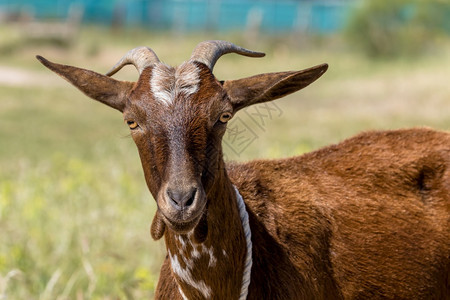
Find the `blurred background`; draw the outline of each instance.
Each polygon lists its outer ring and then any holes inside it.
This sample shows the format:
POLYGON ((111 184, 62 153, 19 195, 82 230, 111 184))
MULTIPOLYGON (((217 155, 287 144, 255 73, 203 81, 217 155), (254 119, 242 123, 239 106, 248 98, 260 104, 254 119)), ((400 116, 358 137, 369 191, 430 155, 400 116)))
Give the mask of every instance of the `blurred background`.
MULTIPOLYGON (((149 228, 156 206, 146 187, 137 152, 119 113, 88 98, 39 64, 34 56, 39 54, 51 60, 104 73, 130 49, 143 45, 151 47, 165 63, 177 65, 186 60, 197 43, 207 39, 222 39, 267 54, 265 58, 255 59, 230 54, 220 59, 215 68, 218 79, 235 79, 260 73, 301 69, 326 62, 331 66, 323 77, 303 91, 274 102, 253 107, 239 113, 229 124, 229 131, 224 140, 225 157, 229 160, 243 161, 258 158, 274 158, 298 155, 344 139, 364 130, 427 126, 443 130, 450 130, 450 2, 443 0, 414 1, 400 0, 271 1, 267 0, 135 0, 131 1, 115 0, 47 0, 0 0, 0 299, 147 299, 152 297, 165 251, 163 243, 150 240, 149 228)), ((130 66, 114 76, 119 79, 137 80, 137 72, 130 66)))

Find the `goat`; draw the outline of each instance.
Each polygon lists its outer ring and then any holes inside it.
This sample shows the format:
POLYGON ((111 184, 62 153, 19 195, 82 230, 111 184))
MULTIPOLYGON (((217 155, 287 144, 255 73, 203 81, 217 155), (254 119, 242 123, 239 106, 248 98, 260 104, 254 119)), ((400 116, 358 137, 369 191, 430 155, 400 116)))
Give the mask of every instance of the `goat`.
POLYGON ((188 61, 175 68, 163 64, 149 47, 131 49, 105 76, 89 70, 53 63, 37 55, 41 63, 74 85, 88 96, 122 112, 139 152, 147 185, 157 204, 157 211, 151 226, 151 235, 156 240, 164 236, 167 250, 156 291, 156 299, 398 299, 450 299, 450 134, 425 128, 367 132, 339 143, 298 157, 224 164, 221 143, 228 122, 241 108, 282 97, 306 87, 320 77, 328 68, 327 63, 304 70, 263 74, 236 80, 218 81, 212 72, 216 62, 223 54, 234 53, 252 57, 262 57, 263 53, 251 51, 223 41, 207 41, 199 44, 188 61), (118 81, 110 77, 127 64, 133 64, 141 74, 136 82, 118 81))

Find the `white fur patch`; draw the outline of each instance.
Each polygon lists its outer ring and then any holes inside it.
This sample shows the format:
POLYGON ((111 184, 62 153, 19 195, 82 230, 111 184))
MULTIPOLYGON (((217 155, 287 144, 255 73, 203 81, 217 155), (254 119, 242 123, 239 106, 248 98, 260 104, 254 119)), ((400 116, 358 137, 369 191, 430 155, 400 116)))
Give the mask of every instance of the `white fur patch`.
MULTIPOLYGON (((190 233, 186 236, 176 235, 175 239, 179 241, 178 254, 172 255, 169 249, 169 255, 173 272, 183 281, 199 291, 207 298, 209 298, 212 292, 210 286, 209 288, 203 280, 197 281, 192 278, 192 270, 194 269, 196 261, 206 255, 209 259, 208 263, 208 267, 211 268, 215 267, 217 263, 217 259, 214 254, 214 248, 205 246, 204 244, 197 244, 192 241, 192 233, 190 233), (186 266, 183 269, 180 263, 181 258, 186 266)), ((183 291, 179 287, 181 295, 185 298, 183 291)))
POLYGON ((228 257, 227 252, 223 249, 222 248, 222 253, 224 257, 228 257))
MULTIPOLYGON (((172 256, 169 250, 169 255, 171 262, 172 271, 183 281, 187 284, 198 290, 206 299, 211 298, 211 294, 212 292, 210 287, 206 285, 206 284, 203 280, 197 281, 193 279, 191 271, 192 266, 187 265, 186 269, 182 268, 176 254, 172 256)), ((180 291, 184 299, 186 297, 180 287, 180 291)))
POLYGON ((214 255, 214 251, 213 247, 212 247, 208 249, 209 256, 210 258, 209 262, 208 267, 215 267, 217 262, 217 258, 214 255))
POLYGON ((186 243, 184 239, 181 235, 178 235, 177 237, 181 245, 181 247, 180 251, 185 251, 186 249, 186 243))
MULTIPOLYGON (((194 258, 198 258, 196 259, 200 258, 200 256, 201 252, 193 245, 192 257, 194 258)), ((202 249, 203 245, 202 244, 200 248, 202 249)))
POLYGON ((183 94, 188 96, 196 93, 199 88, 198 86, 200 82, 199 70, 193 63, 185 62, 176 68, 170 67, 161 63, 155 65, 152 72, 152 76, 150 80, 150 84, 151 90, 155 98, 156 99, 167 105, 174 101, 178 95, 183 94))

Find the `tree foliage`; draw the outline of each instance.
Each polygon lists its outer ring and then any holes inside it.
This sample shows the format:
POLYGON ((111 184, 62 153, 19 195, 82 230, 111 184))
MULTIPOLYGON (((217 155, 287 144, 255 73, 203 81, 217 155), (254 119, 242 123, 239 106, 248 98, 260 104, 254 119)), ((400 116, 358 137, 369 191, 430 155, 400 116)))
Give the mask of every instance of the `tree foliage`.
POLYGON ((437 0, 368 0, 361 3, 355 10, 349 21, 347 28, 347 35, 353 45, 360 48, 366 53, 371 56, 394 56, 420 54, 436 45, 437 40, 442 36, 449 33, 450 6, 447 1, 437 0))

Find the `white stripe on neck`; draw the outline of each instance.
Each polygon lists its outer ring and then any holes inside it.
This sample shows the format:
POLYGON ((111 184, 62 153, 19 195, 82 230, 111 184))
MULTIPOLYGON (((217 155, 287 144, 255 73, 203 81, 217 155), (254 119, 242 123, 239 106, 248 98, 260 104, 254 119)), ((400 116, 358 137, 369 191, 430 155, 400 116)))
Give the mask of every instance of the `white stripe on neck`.
POLYGON ((251 231, 249 223, 249 219, 248 214, 246 210, 244 201, 237 188, 233 185, 236 195, 239 212, 243 228, 246 241, 246 254, 242 282, 241 290, 239 300, 246 300, 248 293, 248 289, 250 282, 251 277, 252 259, 252 250, 251 231))

